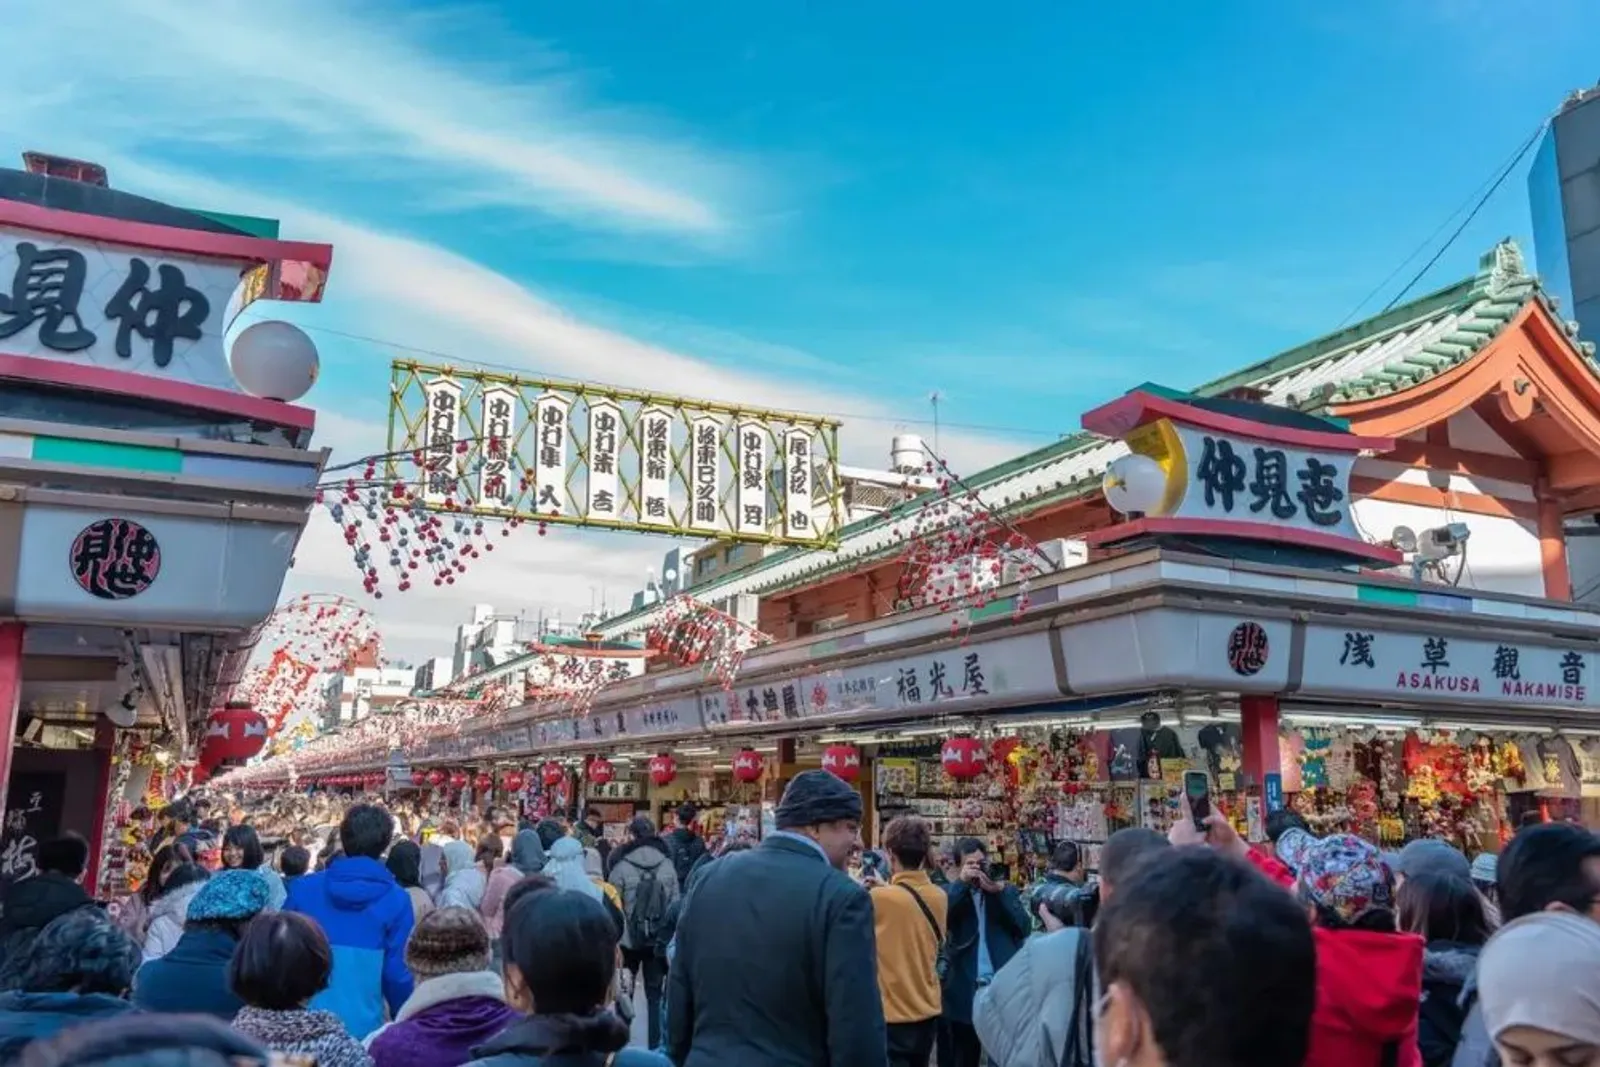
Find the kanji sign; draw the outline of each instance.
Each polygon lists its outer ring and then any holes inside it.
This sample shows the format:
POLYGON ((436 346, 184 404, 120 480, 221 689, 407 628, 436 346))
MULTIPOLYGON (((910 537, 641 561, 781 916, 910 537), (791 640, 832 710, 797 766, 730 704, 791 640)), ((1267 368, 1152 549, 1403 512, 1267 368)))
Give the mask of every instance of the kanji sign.
POLYGON ((1299 691, 1308 694, 1403 697, 1409 700, 1496 705, 1600 707, 1600 691, 1594 676, 1600 652, 1586 644, 1559 645, 1508 639, 1470 638, 1444 632, 1385 630, 1353 623, 1340 626, 1309 624, 1306 628, 1304 662, 1299 691))
POLYGON ((249 261, 202 258, 0 226, 0 351, 167 377, 237 392, 223 346, 224 314, 244 272, 255 264, 249 261))
POLYGON ((385 476, 404 479, 404 457, 422 457, 421 506, 457 517, 478 516, 773 544, 835 548, 843 511, 838 495, 818 488, 838 485, 838 422, 824 418, 603 386, 518 378, 482 371, 398 361, 392 367, 390 422, 393 451, 385 476))
POLYGON ((161 550, 153 534, 139 523, 120 518, 105 518, 89 524, 78 534, 70 548, 69 561, 74 578, 83 590, 100 599, 121 600, 136 596, 148 589, 160 574, 162 563, 161 550))

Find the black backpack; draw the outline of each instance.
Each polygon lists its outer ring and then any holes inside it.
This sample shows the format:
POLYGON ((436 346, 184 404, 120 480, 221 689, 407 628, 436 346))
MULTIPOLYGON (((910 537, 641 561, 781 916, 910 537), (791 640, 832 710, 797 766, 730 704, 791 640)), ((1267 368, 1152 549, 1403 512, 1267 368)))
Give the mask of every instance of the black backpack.
POLYGON ((627 926, 631 945, 637 951, 657 946, 666 929, 670 903, 667 886, 658 879, 659 864, 651 867, 634 864, 640 875, 632 903, 627 915, 627 926))
POLYGON ((697 836, 691 836, 686 840, 676 832, 667 836, 667 844, 670 858, 677 876, 680 892, 687 884, 689 876, 695 865, 706 852, 706 848, 702 840, 697 836))

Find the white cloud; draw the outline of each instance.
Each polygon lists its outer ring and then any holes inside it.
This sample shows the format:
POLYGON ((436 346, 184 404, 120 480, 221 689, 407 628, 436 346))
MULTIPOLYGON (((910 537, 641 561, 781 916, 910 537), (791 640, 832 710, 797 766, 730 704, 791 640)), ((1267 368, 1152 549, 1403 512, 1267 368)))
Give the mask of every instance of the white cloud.
POLYGON ((612 228, 660 231, 706 241, 722 240, 734 225, 726 206, 742 183, 738 166, 681 138, 645 132, 638 116, 587 101, 572 65, 537 42, 519 38, 468 6, 419 16, 399 1, 328 4, 304 0, 74 0, 56 5, 22 5, 5 16, 6 62, 0 65, 0 131, 27 133, 31 146, 69 153, 91 146, 126 152, 153 146, 250 162, 309 165, 357 187, 447 192, 454 202, 527 210, 612 228), (439 42, 463 44, 468 54, 506 56, 508 63, 470 66, 441 58, 439 42))

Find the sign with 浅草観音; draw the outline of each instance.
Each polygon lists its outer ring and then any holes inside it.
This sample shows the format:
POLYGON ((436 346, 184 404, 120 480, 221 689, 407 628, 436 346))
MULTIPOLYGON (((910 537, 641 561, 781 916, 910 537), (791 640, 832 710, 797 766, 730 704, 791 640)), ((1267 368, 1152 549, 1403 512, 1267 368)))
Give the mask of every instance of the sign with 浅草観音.
POLYGON ((1260 404, 1232 401, 1216 406, 1137 391, 1083 417, 1086 428, 1120 434, 1130 453, 1111 462, 1103 482, 1108 503, 1131 521, 1096 534, 1095 541, 1114 541, 1140 535, 1171 535, 1261 540, 1397 563, 1399 554, 1364 540, 1352 512, 1351 472, 1362 450, 1385 451, 1392 442, 1350 435, 1334 423, 1260 404))
POLYGON ((1600 668, 1600 652, 1592 642, 1534 642, 1515 637, 1463 637, 1451 632, 1385 629, 1353 622, 1346 624, 1306 624, 1301 674, 1293 690, 1304 695, 1468 704, 1497 707, 1600 707, 1600 688, 1594 672, 1600 668))
POLYGON ((390 459, 388 477, 416 481, 421 505, 441 512, 631 531, 823 548, 836 546, 839 525, 837 420, 606 386, 518 378, 482 371, 398 361, 392 367, 390 422, 396 457, 411 457, 412 471, 390 459))

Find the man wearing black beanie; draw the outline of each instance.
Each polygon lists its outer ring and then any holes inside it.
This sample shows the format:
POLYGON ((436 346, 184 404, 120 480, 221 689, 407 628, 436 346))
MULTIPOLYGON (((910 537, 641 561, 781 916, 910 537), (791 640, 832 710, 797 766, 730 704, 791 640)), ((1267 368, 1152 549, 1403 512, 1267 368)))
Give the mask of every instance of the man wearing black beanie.
POLYGON ((677 1067, 769 1067, 797 1063, 826 1064, 830 1067, 887 1067, 886 1030, 876 976, 874 914, 868 893, 842 873, 852 849, 859 845, 863 804, 855 789, 827 771, 804 771, 789 783, 776 810, 776 828, 755 849, 725 857, 708 866, 684 904, 677 931, 677 949, 669 975, 665 1051, 677 1067))

